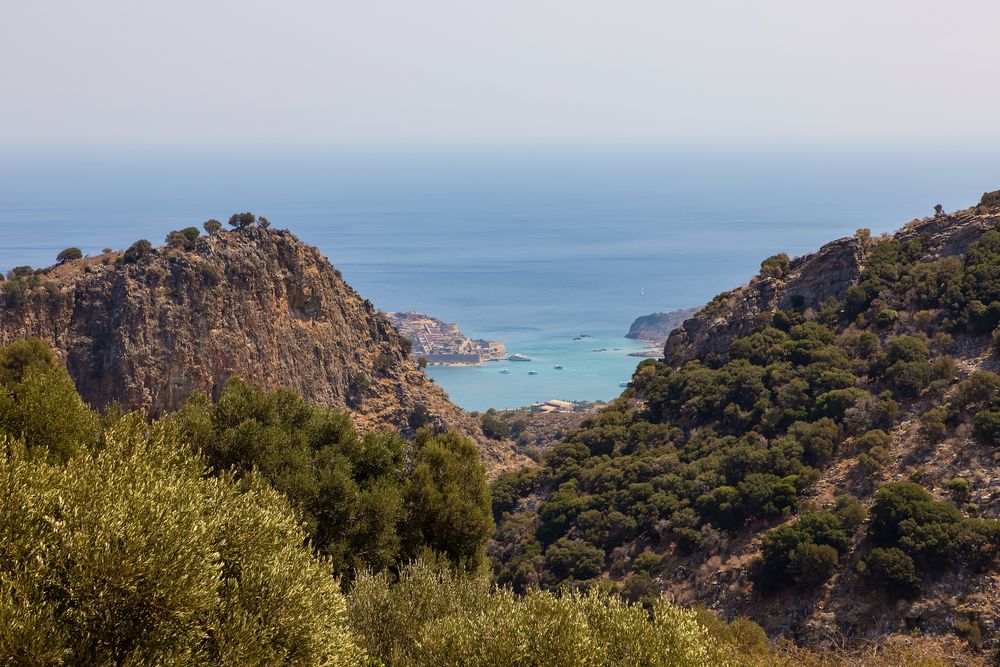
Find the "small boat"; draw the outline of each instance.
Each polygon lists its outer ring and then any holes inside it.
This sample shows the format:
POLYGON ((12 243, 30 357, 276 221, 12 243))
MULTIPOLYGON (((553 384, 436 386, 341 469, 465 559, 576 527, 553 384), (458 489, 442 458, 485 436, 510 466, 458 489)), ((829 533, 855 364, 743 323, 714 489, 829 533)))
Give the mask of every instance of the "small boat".
POLYGON ((628 382, 620 382, 619 385, 620 388, 626 388, 630 386, 630 383, 628 382))
POLYGON ((513 354, 508 357, 508 360, 512 361, 525 362, 529 362, 532 360, 525 355, 521 354, 513 354))
POLYGON ((499 370, 499 374, 509 374, 509 370, 505 368, 499 370))
POLYGON ((644 296, 645 294, 645 290, 643 286, 640 291, 640 296, 644 296))
POLYGON ((528 375, 538 375, 538 372, 534 370, 530 370, 528 373, 528 375))
POLYGON ((554 366, 554 369, 559 370, 563 370, 563 366, 558 364, 554 366))

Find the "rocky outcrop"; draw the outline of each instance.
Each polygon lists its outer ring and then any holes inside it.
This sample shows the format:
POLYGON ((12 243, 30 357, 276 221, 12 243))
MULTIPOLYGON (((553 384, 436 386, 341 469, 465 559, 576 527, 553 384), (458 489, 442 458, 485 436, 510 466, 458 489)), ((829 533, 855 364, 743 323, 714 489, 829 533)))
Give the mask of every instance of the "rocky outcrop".
POLYGON ((672 331, 697 312, 696 308, 656 313, 639 317, 634 321, 625 337, 650 343, 659 346, 663 345, 672 331))
POLYGON ((115 253, 67 263, 52 269, 37 287, 0 283, 0 345, 25 336, 41 336, 61 352, 82 396, 96 407, 118 402, 127 410, 142 410, 152 418, 181 405, 196 389, 217 396, 230 378, 239 377, 259 386, 293 388, 317 404, 350 410, 360 428, 393 427, 408 432, 420 425, 457 430, 476 440, 491 473, 526 462, 509 443, 486 439, 476 419, 462 411, 409 360, 403 338, 369 301, 362 299, 318 251, 286 231, 251 228, 197 239, 192 249, 159 249, 131 264, 115 253))
MULTIPOLYGON (((823 246, 816 252, 791 260, 786 270, 779 276, 761 273, 745 285, 719 295, 671 333, 664 347, 665 358, 676 363, 717 355, 726 355, 732 339, 750 332, 759 313, 781 308, 817 308, 828 298, 843 299, 848 288, 857 282, 872 244, 864 235, 835 240, 823 246)), ((993 225, 993 218, 980 209, 970 209, 952 214, 914 220, 895 235, 902 240, 925 234, 930 239, 928 259, 960 254, 987 229, 993 225)))

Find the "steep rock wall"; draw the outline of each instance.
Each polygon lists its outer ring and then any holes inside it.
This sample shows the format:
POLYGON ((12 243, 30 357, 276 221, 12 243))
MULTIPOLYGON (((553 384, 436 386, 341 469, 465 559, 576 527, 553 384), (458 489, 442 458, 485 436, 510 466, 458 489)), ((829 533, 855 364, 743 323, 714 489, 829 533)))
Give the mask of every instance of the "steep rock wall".
POLYGON ((263 387, 290 387, 317 404, 350 410, 361 429, 386 426, 410 431, 417 424, 457 430, 476 440, 491 473, 526 462, 509 443, 486 439, 475 419, 458 408, 407 357, 402 336, 370 302, 361 298, 319 252, 287 231, 251 228, 197 239, 193 249, 159 249, 136 263, 125 263, 115 253, 56 266, 36 288, 14 290, 8 283, 0 300, 0 345, 25 336, 43 337, 61 352, 82 396, 96 407, 118 402, 128 410, 141 410, 153 417, 180 406, 195 389, 216 396, 234 375, 263 387))

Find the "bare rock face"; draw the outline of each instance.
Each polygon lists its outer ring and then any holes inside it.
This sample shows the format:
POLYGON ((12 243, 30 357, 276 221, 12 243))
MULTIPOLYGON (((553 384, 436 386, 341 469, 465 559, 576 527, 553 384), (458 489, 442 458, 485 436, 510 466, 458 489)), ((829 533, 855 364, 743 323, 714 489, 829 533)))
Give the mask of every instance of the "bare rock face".
POLYGON ((484 437, 476 419, 462 411, 408 359, 403 338, 369 301, 363 300, 317 250, 286 231, 252 228, 197 239, 193 249, 159 249, 135 263, 124 263, 116 253, 68 263, 52 270, 40 286, 14 291, 7 285, 0 294, 0 345, 29 335, 45 339, 61 352, 83 398, 98 407, 118 401, 126 410, 141 410, 152 418, 179 407, 194 390, 218 396, 229 379, 237 376, 262 387, 291 387, 316 404, 350 410, 359 428, 392 427, 408 432, 421 425, 460 431, 476 441, 490 473, 526 463, 509 442, 497 442, 484 437))
MULTIPOLYGON (((760 274, 745 285, 719 295, 671 333, 665 345, 665 358, 677 364, 711 355, 726 355, 732 339, 751 332, 757 314, 777 309, 802 308, 817 308, 828 298, 843 299, 848 288, 858 281, 871 245, 864 237, 856 237, 838 239, 823 246, 816 252, 791 260, 784 275, 777 277, 760 274)), ((930 240, 929 259, 959 254, 993 224, 990 218, 970 210, 916 220, 897 233, 896 237, 902 240, 926 234, 930 240)))
POLYGON ((696 308, 666 312, 654 313, 638 317, 632 324, 626 338, 644 341, 657 345, 663 345, 672 331, 697 312, 696 308))

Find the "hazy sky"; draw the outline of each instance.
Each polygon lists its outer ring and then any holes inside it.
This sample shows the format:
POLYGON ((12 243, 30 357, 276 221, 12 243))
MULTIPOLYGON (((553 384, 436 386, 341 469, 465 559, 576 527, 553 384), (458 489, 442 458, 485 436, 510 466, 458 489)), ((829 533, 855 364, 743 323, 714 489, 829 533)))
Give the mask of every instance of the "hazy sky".
POLYGON ((591 144, 832 141, 961 142, 999 140, 1000 3, 995 0, 683 0, 287 0, 268 2, 253 0, 0 0, 0 144, 282 142, 375 144, 552 143, 591 144))

